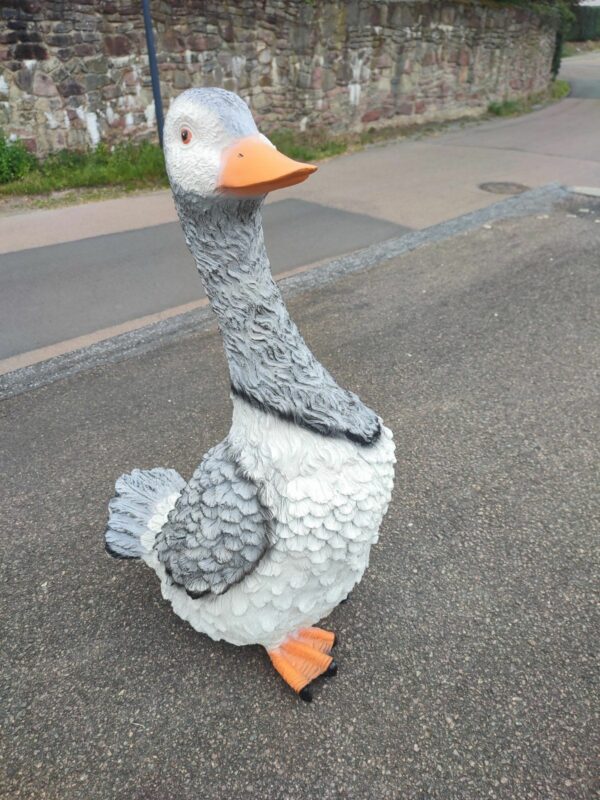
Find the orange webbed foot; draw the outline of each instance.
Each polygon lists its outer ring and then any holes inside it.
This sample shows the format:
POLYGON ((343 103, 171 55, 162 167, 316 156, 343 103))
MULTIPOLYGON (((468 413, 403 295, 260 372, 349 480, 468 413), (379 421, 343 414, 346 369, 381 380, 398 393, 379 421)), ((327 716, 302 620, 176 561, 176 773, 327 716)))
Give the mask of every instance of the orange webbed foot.
POLYGON ((328 677, 337 674, 337 666, 330 654, 335 642, 335 634, 315 627, 302 629, 290 637, 277 648, 267 651, 274 667, 289 686, 304 700, 308 702, 312 701, 312 694, 308 685, 318 677, 322 675, 328 677))

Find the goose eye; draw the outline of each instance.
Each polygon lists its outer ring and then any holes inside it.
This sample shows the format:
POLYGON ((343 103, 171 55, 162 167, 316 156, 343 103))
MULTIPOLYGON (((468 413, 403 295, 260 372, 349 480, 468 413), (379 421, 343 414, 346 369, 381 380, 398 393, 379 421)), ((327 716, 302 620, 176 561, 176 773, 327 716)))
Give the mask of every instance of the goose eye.
POLYGON ((180 132, 181 139, 183 143, 187 145, 191 142, 192 138, 192 134, 191 130, 187 127, 183 127, 180 132))

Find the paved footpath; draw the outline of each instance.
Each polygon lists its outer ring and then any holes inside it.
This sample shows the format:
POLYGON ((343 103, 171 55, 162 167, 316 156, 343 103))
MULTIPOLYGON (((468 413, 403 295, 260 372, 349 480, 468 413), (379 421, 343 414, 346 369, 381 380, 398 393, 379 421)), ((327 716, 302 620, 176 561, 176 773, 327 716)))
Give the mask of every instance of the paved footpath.
POLYGON ((3 612, 2 716, 0 795, 7 800, 222 800, 226 798, 380 800, 589 800, 594 796, 599 738, 597 657, 600 629, 597 605, 599 507, 597 489, 598 386, 600 204, 577 198, 553 211, 481 226, 314 288, 300 280, 288 305, 311 347, 339 381, 357 391, 394 430, 398 453, 396 491, 365 581, 326 623, 339 634, 339 675, 319 686, 312 706, 298 702, 273 672, 261 650, 213 643, 177 619, 161 599, 154 575, 140 564, 114 561, 103 553, 102 534, 114 479, 132 467, 172 466, 188 477, 203 453, 226 433, 230 415, 222 343, 213 327, 112 364, 107 363, 2 403, 3 479, 0 588, 3 612))
MULTIPOLYGON (((275 273, 279 276, 413 229, 419 229, 492 204, 499 197, 480 188, 484 182, 514 182, 533 187, 556 181, 569 185, 600 187, 600 52, 565 59, 563 73, 574 84, 574 96, 552 106, 521 117, 472 125, 437 136, 401 141, 330 160, 305 184, 271 195, 265 214, 267 241, 275 273)), ((180 232, 169 191, 149 195, 0 218, 0 373, 45 359, 204 305, 203 292, 180 232)))

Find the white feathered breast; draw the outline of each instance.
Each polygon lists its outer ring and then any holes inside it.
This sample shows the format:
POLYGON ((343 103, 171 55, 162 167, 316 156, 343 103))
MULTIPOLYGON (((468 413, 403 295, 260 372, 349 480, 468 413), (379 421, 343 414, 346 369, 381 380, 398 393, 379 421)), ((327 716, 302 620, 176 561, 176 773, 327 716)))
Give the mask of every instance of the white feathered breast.
MULTIPOLYGON (((245 402, 234 398, 233 421, 228 441, 245 473, 260 487, 260 499, 272 514, 275 523, 272 546, 253 573, 221 596, 192 600, 181 590, 163 580, 163 595, 172 602, 174 610, 197 629, 216 639, 224 639, 235 644, 262 644, 268 648, 278 645, 292 632, 302 627, 308 627, 329 614, 349 593, 362 576, 368 564, 370 547, 377 540, 380 523, 390 500, 393 482, 394 447, 391 432, 383 426, 380 440, 372 446, 364 447, 342 439, 325 437, 252 407, 245 402)), ((162 574, 162 568, 153 562, 156 571, 162 574)))

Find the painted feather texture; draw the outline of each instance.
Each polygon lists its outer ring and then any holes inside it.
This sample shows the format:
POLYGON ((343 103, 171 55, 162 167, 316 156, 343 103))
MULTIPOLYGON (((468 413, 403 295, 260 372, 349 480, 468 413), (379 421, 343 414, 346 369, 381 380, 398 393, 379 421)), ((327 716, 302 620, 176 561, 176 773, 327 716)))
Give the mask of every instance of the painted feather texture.
POLYGON ((268 547, 271 530, 270 514, 259 500, 257 486, 243 475, 225 440, 209 451, 179 498, 156 542, 156 552, 171 579, 189 593, 199 595, 209 592, 219 596, 253 571, 268 547))
POLYGON ((156 535, 165 523, 168 514, 186 484, 183 478, 173 469, 156 468, 149 470, 134 469, 130 474, 122 475, 117 481, 115 487, 116 494, 109 503, 109 519, 105 537, 107 548, 113 555, 123 558, 137 558, 141 557, 153 550, 156 535))
POLYGON ((175 200, 188 245, 193 253, 208 296, 218 318, 228 362, 233 393, 259 408, 266 408, 285 419, 323 435, 344 437, 361 444, 373 444, 381 434, 378 416, 353 393, 339 386, 307 346, 286 308, 279 288, 272 278, 263 238, 261 202, 256 200, 206 199, 174 189, 175 200))

